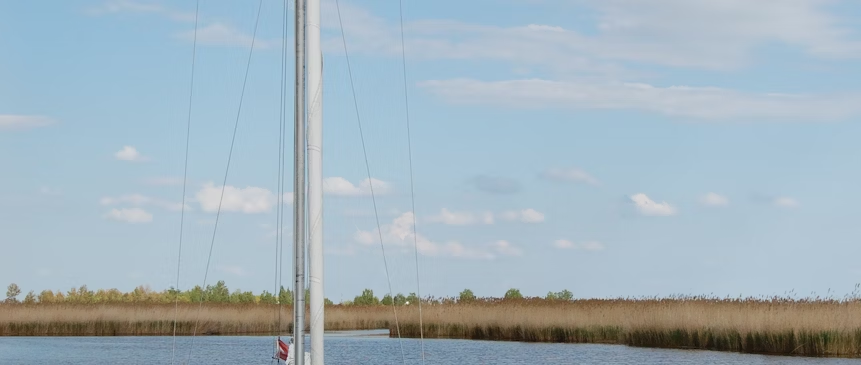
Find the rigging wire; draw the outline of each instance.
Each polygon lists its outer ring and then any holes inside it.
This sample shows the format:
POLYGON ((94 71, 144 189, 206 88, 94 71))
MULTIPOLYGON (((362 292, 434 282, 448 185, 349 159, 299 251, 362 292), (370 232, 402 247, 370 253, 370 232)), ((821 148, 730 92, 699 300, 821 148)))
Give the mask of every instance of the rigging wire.
MULTIPOLYGON (((218 208, 216 214, 212 237, 207 261, 203 283, 203 287, 205 288, 212 256, 218 224, 220 216, 223 200, 226 185, 236 138, 248 77, 261 13, 263 0, 259 0, 255 23, 253 32, 241 91, 231 140, 219 202, 218 208)), ((198 309, 188 354, 187 363, 190 359, 199 322, 200 313, 203 305, 203 296, 201 296, 198 309)))
POLYGON ((422 365, 425 363, 425 358, 423 328, 422 301, 419 276, 420 277, 417 237, 417 222, 415 204, 414 175, 413 171, 410 120, 409 99, 407 80, 405 48, 403 12, 403 0, 399 0, 399 11, 400 29, 402 52, 402 62, 404 94, 407 136, 409 169, 410 179, 410 189, 411 207, 413 218, 413 237, 415 253, 416 280, 418 301, 420 340, 422 365))
MULTIPOLYGON (((274 295, 278 304, 275 308, 277 315, 277 319, 275 331, 275 339, 279 338, 282 325, 282 313, 283 303, 281 300, 281 291, 283 267, 283 238, 284 198, 284 183, 285 161, 284 154, 285 150, 286 116, 286 89, 287 85, 286 80, 288 16, 288 4, 289 0, 284 0, 283 5, 283 15, 281 62, 281 75, 279 117, 279 140, 278 185, 277 189, 278 193, 278 205, 276 213, 275 266, 275 286, 274 295)), ((273 360, 277 361, 278 349, 274 348, 273 360)))
MULTIPOLYGON (((339 25, 341 32, 343 45, 350 82, 351 89, 361 141, 366 170, 368 178, 370 193, 372 199, 375 217, 384 264, 389 291, 389 295, 393 296, 391 280, 389 273, 388 263, 386 257, 376 199, 370 169, 361 121, 350 62, 345 33, 343 25, 339 0, 335 0, 338 17, 339 25)), ((392 305, 400 349, 403 363, 406 363, 405 356, 397 312, 394 300, 392 300, 392 305)))
POLYGON ((200 0, 197 0, 195 7, 195 16, 192 55, 189 95, 186 132, 186 144, 185 149, 181 211, 179 239, 179 245, 177 259, 176 284, 175 291, 175 305, 173 325, 173 341, 171 359, 171 364, 175 362, 176 346, 176 338, 178 310, 180 283, 180 274, 185 211, 187 186, 188 158, 189 154, 190 134, 195 69, 199 6, 200 0))

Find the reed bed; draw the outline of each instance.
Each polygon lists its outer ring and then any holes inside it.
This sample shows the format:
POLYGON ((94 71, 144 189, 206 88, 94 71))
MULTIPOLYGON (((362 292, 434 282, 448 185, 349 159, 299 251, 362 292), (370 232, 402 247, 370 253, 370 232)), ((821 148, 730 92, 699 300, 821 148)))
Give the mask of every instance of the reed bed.
MULTIPOLYGON (((160 336, 173 334, 175 309, 173 304, 18 304, 10 305, 0 305, 0 336, 160 336)), ((254 304, 243 305, 229 304, 207 304, 201 307, 195 304, 180 304, 176 313, 176 335, 227 335, 292 334, 292 306, 280 307, 281 315, 279 327, 278 306, 254 304)), ((391 314, 381 307, 354 307, 347 310, 343 307, 333 306, 327 308, 325 327, 329 330, 355 330, 388 328, 391 314)))
MULTIPOLYGON (((649 300, 581 300, 559 303, 540 300, 505 301, 470 304, 429 306, 424 308, 424 337, 429 338, 451 338, 535 342, 587 343, 612 343, 644 347, 715 350, 749 353, 808 356, 861 357, 861 301, 807 300, 782 300, 653 299, 649 300)), ((401 315, 400 335, 406 337, 420 336, 417 312, 410 310, 401 315)), ((396 336, 397 329, 392 327, 389 332, 396 336)))
MULTIPOLYGON (((519 300, 478 301, 468 303, 424 304, 423 309, 423 335, 427 338, 448 338, 535 342, 623 344, 633 346, 664 348, 682 348, 769 354, 811 356, 861 357, 861 300, 809 300, 643 299, 551 301, 523 299, 519 300)), ((68 336, 171 335, 173 330, 174 306, 158 304, 112 304, 94 305, 72 304, 0 305, 0 336, 68 336)), ((201 335, 290 334, 292 307, 281 307, 281 328, 277 326, 277 306, 258 304, 207 304, 201 307, 196 334, 201 335)), ((326 307, 326 330, 355 330, 388 328, 391 336, 416 337, 420 336, 418 307, 414 305, 397 306, 399 326, 395 326, 392 306, 354 306, 335 305, 326 307)), ((177 317, 177 335, 191 335, 194 331, 199 306, 181 303, 177 317)))

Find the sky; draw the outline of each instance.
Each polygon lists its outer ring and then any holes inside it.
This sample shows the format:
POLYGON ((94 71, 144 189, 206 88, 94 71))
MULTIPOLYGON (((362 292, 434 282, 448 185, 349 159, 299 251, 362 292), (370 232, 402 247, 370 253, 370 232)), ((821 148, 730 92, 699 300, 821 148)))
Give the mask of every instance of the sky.
MULTIPOLYGON (((340 1, 323 1, 324 102, 324 193, 325 295, 337 303, 371 287, 379 296, 389 291, 447 297, 468 288, 480 296, 500 296, 511 287, 533 297, 568 288, 577 297, 636 297, 680 294, 725 296, 844 295, 861 281, 859 211, 861 86, 861 3, 847 0, 714 1, 654 0, 499 0, 403 2, 403 50, 398 1, 340 1)), ((144 284, 159 290, 178 285, 182 289, 224 280, 230 288, 273 291, 278 282, 277 263, 283 259, 282 282, 290 287, 292 219, 293 14, 285 43, 283 2, 264 0, 255 36, 256 2, 209 0, 200 2, 192 88, 192 50, 195 28, 195 2, 190 0, 82 0, 52 3, 2 2, 0 15, 0 283, 17 283, 24 291, 78 287, 131 289, 144 284), (286 184, 278 188, 283 44, 286 49, 286 184), (279 207, 283 208, 284 254, 276 254, 279 207), (183 182, 187 127, 190 132, 185 208, 183 182), (231 139, 237 122, 235 146, 227 169, 231 139), (244 95, 242 90, 248 56, 252 55, 244 95), (222 191, 221 214, 214 225, 222 191)))

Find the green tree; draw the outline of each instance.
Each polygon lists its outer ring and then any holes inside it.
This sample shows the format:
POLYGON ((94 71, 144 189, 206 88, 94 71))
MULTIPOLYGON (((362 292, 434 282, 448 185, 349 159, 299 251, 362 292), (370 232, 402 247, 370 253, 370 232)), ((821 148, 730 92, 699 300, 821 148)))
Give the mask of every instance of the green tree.
POLYGON ((545 298, 546 300, 550 301, 554 301, 558 299, 557 296, 557 294, 551 291, 549 291, 545 298))
POLYGON ((223 280, 219 280, 214 286, 211 285, 207 285, 205 296, 205 300, 209 302, 222 303, 229 302, 230 296, 229 288, 228 288, 223 280))
POLYGON ((328 298, 324 298, 324 306, 329 306, 334 305, 333 301, 332 301, 328 298))
POLYGON ((411 293, 406 297, 406 301, 405 304, 418 304, 419 300, 418 295, 417 297, 416 293, 411 293))
POLYGON ((260 294, 259 299, 259 303, 264 304, 277 304, 277 298, 272 294, 265 290, 260 294))
POLYGON ((9 303, 18 303, 17 296, 20 295, 21 291, 17 284, 13 283, 7 287, 6 298, 5 302, 9 303))
POLYGON ((473 292, 469 289, 465 289, 459 294, 458 301, 458 302, 467 303, 473 302, 476 298, 473 292))
POLYGON ((523 297, 519 289, 514 288, 510 288, 506 293, 505 292, 504 299, 522 299, 523 297))
POLYGON ((39 303, 52 303, 56 300, 55 299, 54 293, 50 290, 43 290, 38 296, 37 298, 39 303))
POLYGON ((354 305, 363 306, 376 305, 380 304, 380 300, 374 296, 372 289, 364 289, 361 295, 355 297, 353 301, 354 305))
POLYGON ((557 293, 557 298, 560 300, 568 301, 572 301, 573 299, 573 293, 566 289, 562 291, 557 293))
POLYGON ((286 305, 292 305, 293 303, 293 294, 291 290, 290 289, 286 289, 282 286, 281 285, 278 297, 279 303, 286 305))
POLYGON ((406 302, 407 301, 405 296, 403 294, 399 293, 393 298, 395 305, 400 306, 404 305, 406 302))
POLYGON ((389 306, 393 305, 393 299, 391 295, 390 294, 386 294, 382 299, 380 302, 380 304, 387 306, 389 306))
POLYGON ((36 296, 34 292, 31 289, 25 297, 24 301, 22 301, 26 304, 32 304, 36 303, 36 296))

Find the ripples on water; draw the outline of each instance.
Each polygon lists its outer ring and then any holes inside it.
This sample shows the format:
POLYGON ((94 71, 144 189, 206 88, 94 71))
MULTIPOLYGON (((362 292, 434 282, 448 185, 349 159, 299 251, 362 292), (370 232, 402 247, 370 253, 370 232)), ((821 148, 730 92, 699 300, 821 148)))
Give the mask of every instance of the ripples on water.
MULTIPOLYGON (((861 364, 861 360, 845 359, 821 359, 749 355, 703 351, 645 349, 614 345, 570 344, 542 344, 455 340, 425 340, 425 363, 441 365, 480 364, 637 364, 652 365, 663 364, 778 365, 828 365, 861 364)), ((0 337, 0 365, 50 364, 55 365, 80 364, 97 365, 171 364, 173 337, 0 337)), ((273 364, 271 357, 275 345, 272 337, 214 337, 195 337, 190 364, 221 365, 256 365, 273 364)), ((372 333, 354 333, 327 333, 326 348, 326 364, 403 364, 398 340, 372 333)), ((405 338, 402 343, 407 364, 421 364, 419 340, 405 338)), ((178 337, 177 342, 177 359, 188 359, 191 337, 178 337)))

